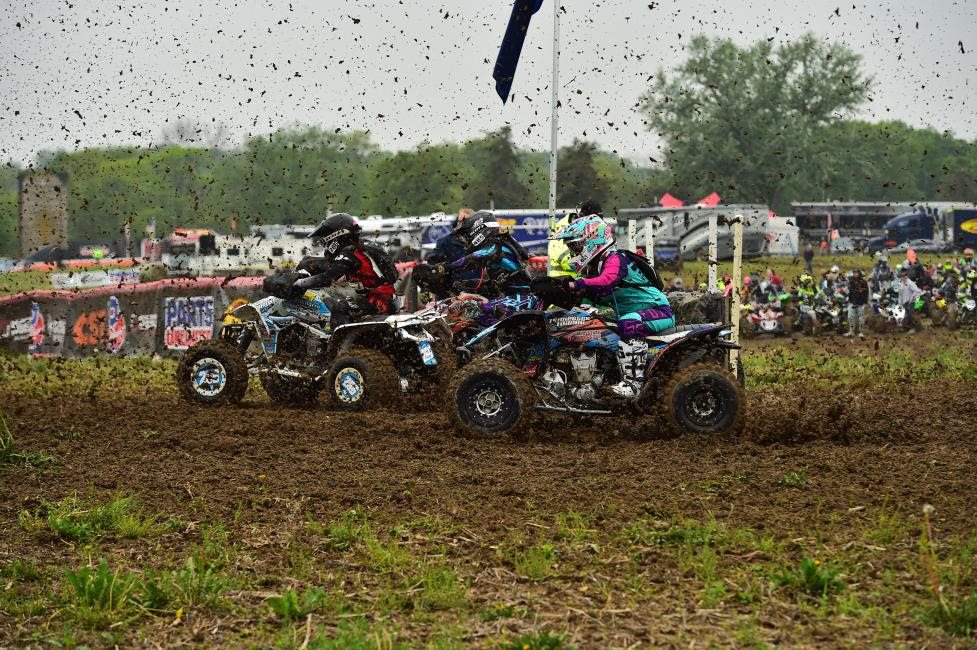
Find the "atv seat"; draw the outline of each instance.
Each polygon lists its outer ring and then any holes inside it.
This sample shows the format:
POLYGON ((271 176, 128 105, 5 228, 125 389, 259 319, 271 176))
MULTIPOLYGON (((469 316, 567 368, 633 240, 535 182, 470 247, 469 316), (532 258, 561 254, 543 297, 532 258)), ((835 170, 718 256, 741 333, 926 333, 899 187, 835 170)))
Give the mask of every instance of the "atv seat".
POLYGON ((713 327, 722 325, 722 323, 717 322, 715 323, 703 323, 682 325, 678 325, 672 328, 655 333, 652 337, 657 337, 666 336, 674 334, 692 331, 709 327, 713 327))

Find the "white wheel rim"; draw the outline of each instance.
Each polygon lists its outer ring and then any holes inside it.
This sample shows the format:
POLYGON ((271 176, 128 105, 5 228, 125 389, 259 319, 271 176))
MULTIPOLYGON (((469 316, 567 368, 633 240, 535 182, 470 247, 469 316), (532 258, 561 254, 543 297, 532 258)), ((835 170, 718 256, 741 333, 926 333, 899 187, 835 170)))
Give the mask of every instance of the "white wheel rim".
POLYGON ((213 397, 219 394, 224 388, 227 382, 227 374, 224 366, 217 358, 205 357, 196 361, 191 372, 191 378, 194 390, 200 395, 206 397, 213 397))

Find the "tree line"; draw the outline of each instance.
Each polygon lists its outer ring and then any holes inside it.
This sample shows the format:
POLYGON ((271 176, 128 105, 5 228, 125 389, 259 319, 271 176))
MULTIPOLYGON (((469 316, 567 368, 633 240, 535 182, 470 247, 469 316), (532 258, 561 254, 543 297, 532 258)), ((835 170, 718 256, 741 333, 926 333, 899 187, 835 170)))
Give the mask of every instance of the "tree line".
MULTIPOLYGON (((649 153, 650 165, 638 164, 581 139, 559 150, 558 204, 565 208, 589 197, 602 202, 608 210, 654 204, 666 191, 691 203, 715 191, 727 202, 766 203, 780 213, 788 212, 790 201, 845 200, 905 201, 922 200, 974 200, 977 195, 977 144, 931 129, 913 128, 899 121, 867 122, 853 117, 868 99, 876 81, 862 73, 860 57, 844 47, 807 36, 777 47, 765 40, 743 48, 726 39, 698 37, 691 41, 688 60, 671 74, 658 71, 639 105, 647 127, 661 138, 663 154, 649 153)), ((206 227, 228 232, 234 219, 242 229, 260 223, 315 223, 328 209, 362 215, 415 215, 469 208, 545 207, 548 195, 548 154, 516 148, 508 125, 464 143, 424 143, 402 152, 381 151, 366 132, 344 132, 313 126, 295 126, 251 139, 236 148, 204 140, 193 123, 180 123, 159 147, 114 147, 39 153, 35 166, 68 176, 72 240, 80 242, 118 240, 127 221, 136 237, 154 220, 161 234, 178 227, 206 227)), ((17 177, 23 170, 9 163, 0 168, 0 254, 16 254, 17 177)))

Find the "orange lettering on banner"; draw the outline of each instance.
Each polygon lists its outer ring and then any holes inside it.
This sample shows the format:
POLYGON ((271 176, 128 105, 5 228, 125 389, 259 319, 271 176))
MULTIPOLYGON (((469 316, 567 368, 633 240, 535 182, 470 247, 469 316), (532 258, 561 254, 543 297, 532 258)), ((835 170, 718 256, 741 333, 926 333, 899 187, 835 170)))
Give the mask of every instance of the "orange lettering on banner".
POLYGON ((72 330, 74 343, 81 346, 95 346, 106 339, 106 324, 107 318, 105 309, 101 309, 81 314, 76 320, 72 330))

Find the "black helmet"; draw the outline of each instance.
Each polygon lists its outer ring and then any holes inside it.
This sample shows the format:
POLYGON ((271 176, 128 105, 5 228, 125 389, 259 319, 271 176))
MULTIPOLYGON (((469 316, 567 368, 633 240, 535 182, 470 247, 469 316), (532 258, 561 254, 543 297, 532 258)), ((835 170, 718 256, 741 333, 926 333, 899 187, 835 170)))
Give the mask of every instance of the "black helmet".
POLYGON ((353 217, 346 213, 337 213, 328 217, 319 224, 308 236, 316 247, 323 247, 327 255, 334 255, 339 251, 358 242, 361 228, 353 217))
POLYGON ((603 217, 602 208, 598 201, 591 199, 582 202, 577 208, 577 216, 580 217, 595 215, 603 217))
POLYGON ((453 234, 461 238, 469 252, 482 246, 489 237, 500 233, 500 225, 494 214, 487 211, 480 211, 472 214, 463 219, 453 230, 453 234))

